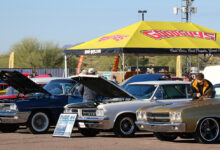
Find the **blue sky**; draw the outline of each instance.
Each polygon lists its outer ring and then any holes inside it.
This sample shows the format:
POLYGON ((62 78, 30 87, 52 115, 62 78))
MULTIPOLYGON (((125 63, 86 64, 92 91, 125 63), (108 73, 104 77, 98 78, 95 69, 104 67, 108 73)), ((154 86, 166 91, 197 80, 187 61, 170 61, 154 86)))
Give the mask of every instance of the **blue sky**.
MULTIPOLYGON (((140 9, 149 11, 145 16, 145 20, 154 21, 164 21, 179 22, 181 17, 180 15, 173 15, 173 7, 181 5, 181 0, 0 0, 0 46, 0 54, 9 53, 11 46, 25 38, 31 37, 36 38, 41 41, 47 41, 57 43, 62 47, 67 44, 74 44, 87 41, 122 28, 135 23, 141 21, 141 15, 136 12, 140 9)), ((220 0, 195 0, 192 6, 196 6, 198 9, 198 13, 192 16, 192 22, 200 25, 220 32, 220 0)))

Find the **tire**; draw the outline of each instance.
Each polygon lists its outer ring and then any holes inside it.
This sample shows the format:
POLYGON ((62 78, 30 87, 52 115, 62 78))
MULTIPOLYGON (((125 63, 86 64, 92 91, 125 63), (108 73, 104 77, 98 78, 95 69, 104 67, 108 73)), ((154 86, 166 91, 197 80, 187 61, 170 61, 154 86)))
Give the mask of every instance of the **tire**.
POLYGON ((121 116, 117 119, 113 129, 115 134, 116 135, 120 137, 132 137, 134 136, 137 129, 137 128, 134 122, 135 122, 135 117, 131 115, 124 115, 122 116, 121 116))
POLYGON ((218 140, 220 135, 219 132, 220 128, 219 130, 219 123, 216 119, 212 118, 206 118, 202 120, 199 124, 196 131, 196 137, 195 137, 198 142, 203 143, 209 144, 216 143, 218 140))
POLYGON ((80 128, 78 128, 79 132, 83 135, 87 137, 93 137, 97 135, 100 131, 96 129, 80 128))
POLYGON ((48 130, 50 126, 50 119, 47 113, 43 112, 36 112, 32 114, 29 118, 27 126, 29 130, 32 134, 39 134, 46 133, 48 130))
POLYGON ((8 133, 15 132, 19 127, 19 125, 11 124, 2 124, 0 127, 0 131, 4 133, 8 133))
POLYGON ((175 133, 163 133, 157 132, 153 134, 155 135, 154 136, 161 141, 172 141, 174 140, 179 136, 175 133))

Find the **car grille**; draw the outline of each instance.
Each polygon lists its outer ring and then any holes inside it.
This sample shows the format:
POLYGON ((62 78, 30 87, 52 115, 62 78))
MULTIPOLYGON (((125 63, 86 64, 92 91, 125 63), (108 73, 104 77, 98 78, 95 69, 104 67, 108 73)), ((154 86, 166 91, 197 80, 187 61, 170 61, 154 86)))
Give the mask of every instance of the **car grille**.
POLYGON ((71 109, 71 112, 74 114, 78 114, 78 109, 71 109))
POLYGON ((84 110, 86 109, 82 110, 82 116, 96 116, 96 109, 92 110, 84 110))
POLYGON ((154 113, 148 112, 147 115, 147 121, 150 123, 165 123, 170 122, 169 113, 154 113))

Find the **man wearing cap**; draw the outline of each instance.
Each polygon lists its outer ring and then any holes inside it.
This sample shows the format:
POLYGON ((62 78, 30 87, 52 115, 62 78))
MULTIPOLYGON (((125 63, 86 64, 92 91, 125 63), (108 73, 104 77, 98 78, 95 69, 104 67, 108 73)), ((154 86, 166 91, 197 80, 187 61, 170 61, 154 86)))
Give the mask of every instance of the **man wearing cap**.
POLYGON ((213 86, 211 82, 205 79, 204 78, 204 74, 200 73, 198 74, 197 74, 195 79, 192 83, 190 88, 190 92, 193 99, 199 99, 201 96, 212 97, 214 96, 213 90, 213 86))
MULTIPOLYGON (((98 96, 98 94, 94 91, 90 89, 82 84, 80 85, 78 90, 80 94, 83 98, 83 102, 94 102, 98 96)), ((93 68, 89 68, 87 73, 89 74, 87 75, 95 75, 95 69, 93 68)))

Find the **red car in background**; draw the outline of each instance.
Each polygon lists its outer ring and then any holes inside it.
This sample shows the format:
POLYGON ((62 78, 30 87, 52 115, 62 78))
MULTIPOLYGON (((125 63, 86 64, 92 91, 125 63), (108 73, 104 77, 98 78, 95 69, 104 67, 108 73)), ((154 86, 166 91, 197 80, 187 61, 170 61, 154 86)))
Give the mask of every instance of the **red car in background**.
MULTIPOLYGON (((9 88, 5 95, 0 95, 0 100, 5 99, 15 99, 19 97, 21 98, 22 97, 27 97, 27 95, 20 94, 17 90, 12 87, 9 87, 9 88)), ((42 78, 32 78, 31 80, 38 84, 42 87, 51 81, 52 80, 57 79, 59 78, 53 77, 46 77, 42 78)))

